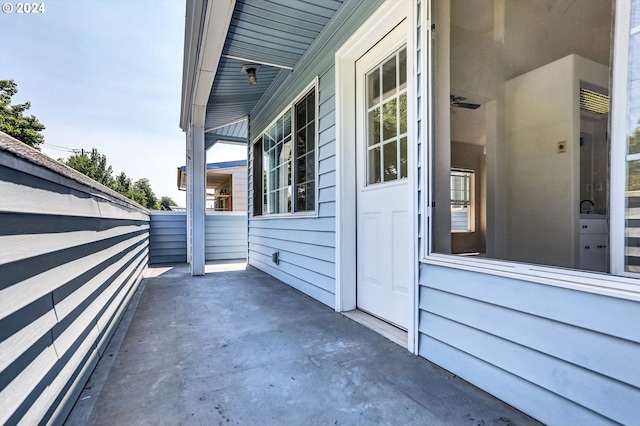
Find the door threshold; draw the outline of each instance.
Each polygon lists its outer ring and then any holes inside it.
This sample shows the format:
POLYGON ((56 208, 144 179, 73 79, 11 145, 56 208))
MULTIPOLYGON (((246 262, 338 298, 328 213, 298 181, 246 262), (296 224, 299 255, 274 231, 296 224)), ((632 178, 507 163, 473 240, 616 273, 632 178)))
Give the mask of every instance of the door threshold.
POLYGON ((361 310, 356 309, 354 310, 341 312, 342 314, 388 339, 404 348, 407 348, 408 338, 408 333, 401 329, 361 310))

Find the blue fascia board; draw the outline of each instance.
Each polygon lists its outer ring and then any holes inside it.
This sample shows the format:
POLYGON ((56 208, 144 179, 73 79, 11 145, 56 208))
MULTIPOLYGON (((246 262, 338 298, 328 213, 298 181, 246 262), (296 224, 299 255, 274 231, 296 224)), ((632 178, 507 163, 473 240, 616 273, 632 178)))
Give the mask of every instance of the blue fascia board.
MULTIPOLYGON (((229 168, 238 167, 242 167, 247 165, 247 160, 238 160, 234 161, 230 161, 213 163, 208 163, 206 166, 206 170, 211 170, 229 168)), ((180 168, 182 172, 186 172, 186 166, 181 166, 180 168)))

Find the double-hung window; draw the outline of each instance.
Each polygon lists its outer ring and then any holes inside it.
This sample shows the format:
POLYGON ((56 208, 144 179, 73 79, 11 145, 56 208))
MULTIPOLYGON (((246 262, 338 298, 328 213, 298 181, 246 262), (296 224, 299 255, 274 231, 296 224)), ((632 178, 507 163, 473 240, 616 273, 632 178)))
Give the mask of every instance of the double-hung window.
POLYGON ((316 211, 316 186, 317 117, 316 90, 315 86, 306 91, 283 112, 264 132, 253 145, 254 215, 277 215, 295 213, 307 213, 316 211))
POLYGON ((451 192, 451 232, 472 232, 474 227, 472 211, 472 190, 474 174, 473 171, 467 170, 452 169, 451 174, 450 188, 451 192))

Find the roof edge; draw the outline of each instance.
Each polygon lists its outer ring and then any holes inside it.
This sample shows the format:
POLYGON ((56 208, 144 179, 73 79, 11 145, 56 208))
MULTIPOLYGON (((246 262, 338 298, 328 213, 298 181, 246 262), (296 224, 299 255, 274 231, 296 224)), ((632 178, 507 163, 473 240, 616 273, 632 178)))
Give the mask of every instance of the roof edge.
POLYGON ((204 127, 206 107, 224 45, 235 6, 236 0, 187 0, 186 4, 184 53, 180 127, 186 132, 190 123, 204 127))

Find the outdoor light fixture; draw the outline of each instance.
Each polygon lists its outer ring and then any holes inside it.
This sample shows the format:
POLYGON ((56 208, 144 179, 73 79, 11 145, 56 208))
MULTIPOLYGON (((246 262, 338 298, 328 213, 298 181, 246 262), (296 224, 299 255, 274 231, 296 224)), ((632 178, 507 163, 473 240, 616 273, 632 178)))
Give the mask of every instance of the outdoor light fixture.
POLYGON ((248 75, 249 83, 251 85, 253 85, 257 83, 257 75, 256 77, 257 72, 260 68, 260 65, 254 64, 246 64, 242 66, 241 72, 248 75))

